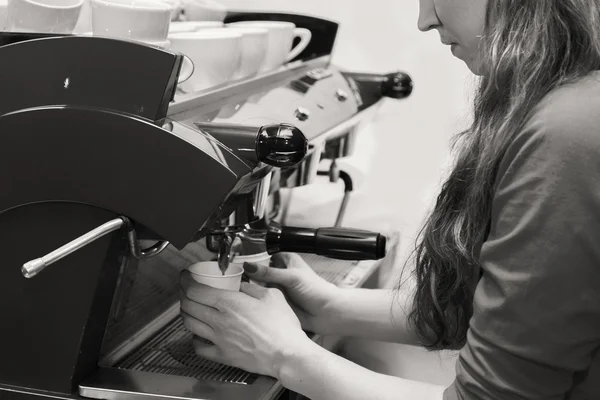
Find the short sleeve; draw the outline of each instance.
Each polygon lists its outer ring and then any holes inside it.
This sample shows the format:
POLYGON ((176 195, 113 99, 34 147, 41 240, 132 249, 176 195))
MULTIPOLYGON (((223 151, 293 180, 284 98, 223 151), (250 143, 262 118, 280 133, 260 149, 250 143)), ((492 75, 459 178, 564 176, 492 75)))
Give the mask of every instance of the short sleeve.
POLYGON ((510 146, 500 166, 493 206, 489 236, 481 248, 480 259, 483 273, 474 294, 474 309, 466 344, 460 352, 456 367, 457 379, 445 392, 444 400, 508 400, 537 399, 552 400, 565 399, 574 385, 577 374, 588 369, 600 343, 600 125, 589 121, 583 123, 566 114, 534 118, 510 146))

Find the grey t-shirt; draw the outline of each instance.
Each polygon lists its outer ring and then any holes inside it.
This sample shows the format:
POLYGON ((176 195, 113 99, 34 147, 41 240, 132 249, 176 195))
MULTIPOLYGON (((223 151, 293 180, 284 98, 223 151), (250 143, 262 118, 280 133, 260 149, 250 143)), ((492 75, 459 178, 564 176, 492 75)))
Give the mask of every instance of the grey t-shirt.
POLYGON ((457 379, 444 393, 444 400, 506 400, 539 399, 600 400, 600 72, 596 72, 576 83, 564 86, 549 94, 538 106, 534 115, 510 146, 499 167, 489 236, 482 246, 480 257, 483 273, 475 291, 474 310, 466 345, 461 351, 456 367, 457 379))

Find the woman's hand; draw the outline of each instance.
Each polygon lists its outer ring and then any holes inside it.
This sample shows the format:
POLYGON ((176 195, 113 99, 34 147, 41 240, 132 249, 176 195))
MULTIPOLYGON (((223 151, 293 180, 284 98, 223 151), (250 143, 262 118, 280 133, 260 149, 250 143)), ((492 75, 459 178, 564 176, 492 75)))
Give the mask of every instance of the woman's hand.
POLYGON ((244 264, 245 273, 250 279, 276 286, 282 290, 286 296, 305 330, 321 334, 333 333, 332 321, 336 314, 335 303, 341 298, 341 289, 320 277, 313 270, 299 255, 291 253, 275 253, 271 259, 271 267, 249 263, 244 264))
POLYGON ((182 290, 181 301, 181 312, 185 327, 197 336, 209 340, 213 344, 208 344, 201 340, 194 339, 194 346, 197 354, 209 360, 237 367, 247 371, 279 378, 281 366, 287 357, 300 353, 309 348, 313 343, 302 330, 298 319, 279 290, 274 288, 265 288, 254 284, 242 283, 240 292, 228 291, 214 288, 195 282, 190 276, 189 271, 183 270, 181 277, 182 290))

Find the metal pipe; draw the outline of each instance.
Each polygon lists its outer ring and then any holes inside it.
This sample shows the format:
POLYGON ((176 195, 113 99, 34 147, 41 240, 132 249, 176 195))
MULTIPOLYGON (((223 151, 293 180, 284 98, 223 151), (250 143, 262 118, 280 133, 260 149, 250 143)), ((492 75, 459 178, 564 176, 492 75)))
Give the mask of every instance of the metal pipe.
POLYGON ((50 265, 69 255, 85 246, 106 235, 121 228, 125 223, 124 219, 120 218, 116 218, 100 226, 70 242, 40 258, 35 259, 25 263, 22 267, 21 271, 24 277, 29 278, 34 277, 50 265))

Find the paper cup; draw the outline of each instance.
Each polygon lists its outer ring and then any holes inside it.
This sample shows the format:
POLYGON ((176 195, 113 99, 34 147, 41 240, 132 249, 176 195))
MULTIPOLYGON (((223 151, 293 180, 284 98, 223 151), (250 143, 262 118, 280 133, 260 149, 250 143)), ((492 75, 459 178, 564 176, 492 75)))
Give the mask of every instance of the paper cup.
MULTIPOLYGON (((232 260, 230 265, 235 265, 241 267, 243 270, 243 264, 246 262, 254 263, 263 266, 269 267, 270 263, 271 256, 266 252, 262 252, 264 253, 259 253, 251 255, 236 255, 232 260)), ((262 286, 267 286, 263 283, 249 279, 249 282, 255 284, 262 286)))
POLYGON ((242 266, 246 262, 256 263, 262 265, 269 265, 271 256, 266 252, 262 252, 264 253, 260 253, 249 255, 235 255, 230 263, 233 264, 242 266))
POLYGON ((191 273, 191 277, 197 282, 216 288, 234 291, 239 291, 240 288, 242 275, 244 271, 242 266, 237 264, 231 264, 223 276, 216 261, 208 261, 206 262, 199 262, 191 265, 188 269, 191 273))

